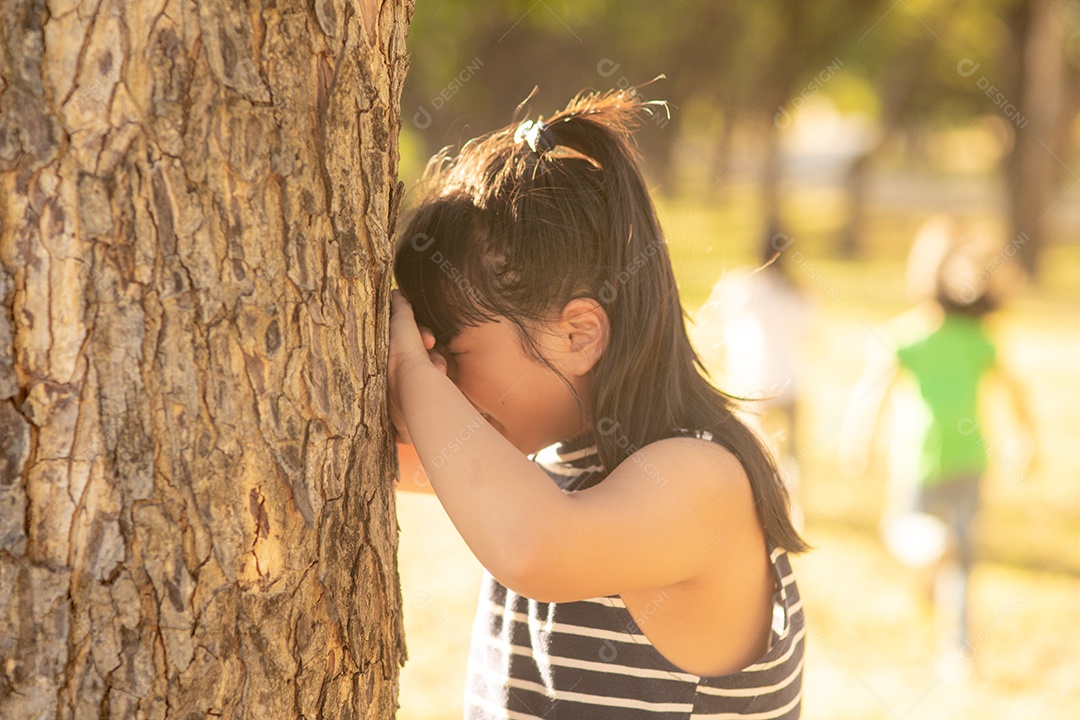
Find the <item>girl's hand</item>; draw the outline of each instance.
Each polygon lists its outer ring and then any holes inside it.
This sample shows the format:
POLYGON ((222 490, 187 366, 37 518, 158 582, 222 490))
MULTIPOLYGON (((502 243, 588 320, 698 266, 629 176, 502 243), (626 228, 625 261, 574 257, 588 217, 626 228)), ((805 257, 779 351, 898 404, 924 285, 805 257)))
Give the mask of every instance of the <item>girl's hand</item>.
POLYGON ((411 306, 400 291, 392 290, 389 362, 388 374, 389 384, 389 402, 391 418, 397 434, 396 441, 400 444, 412 444, 401 408, 400 396, 402 381, 407 372, 420 364, 431 364, 446 374, 447 363, 444 357, 434 349, 437 340, 431 330, 417 326, 411 306))

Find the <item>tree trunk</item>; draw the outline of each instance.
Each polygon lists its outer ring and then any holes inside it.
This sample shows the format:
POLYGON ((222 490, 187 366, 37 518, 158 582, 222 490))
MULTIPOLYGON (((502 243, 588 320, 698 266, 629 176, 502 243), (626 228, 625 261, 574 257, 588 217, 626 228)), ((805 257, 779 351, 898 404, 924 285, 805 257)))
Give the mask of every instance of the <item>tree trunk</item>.
MULTIPOLYGON (((760 190, 761 214, 765 221, 758 239, 759 249, 759 256, 767 256, 772 239, 775 235, 784 231, 782 186, 783 182, 783 150, 780 124, 775 115, 764 129, 764 143, 760 181, 760 190)), ((786 102, 787 93, 783 94, 786 102)))
POLYGON ((1058 201, 1058 186, 1067 145, 1054 147, 1055 139, 1066 141, 1068 136, 1060 133, 1064 77, 1063 36, 1052 20, 1052 3, 1048 0, 1026 0, 1017 4, 1008 18, 1012 41, 1005 64, 1014 67, 1013 91, 1007 101, 1017 98, 1020 112, 1013 120, 1016 124, 1014 149, 1005 160, 1004 169, 1010 218, 1009 243, 1015 243, 1023 269, 1032 274, 1037 273, 1038 259, 1049 235, 1051 211, 1058 201))
POLYGON ((399 110, 411 0, 323 0, 237 5, 220 0, 77 3, 66 0, 5 0, 0 9, 0 556, 0 718, 388 718, 396 707, 398 669, 404 657, 390 437, 384 403, 390 244, 396 214, 399 110))
POLYGON ((856 259, 863 254, 862 240, 866 214, 866 204, 873 163, 878 154, 901 127, 908 114, 909 108, 919 84, 928 76, 930 64, 935 56, 933 51, 936 38, 927 32, 916 41, 906 45, 884 72, 878 90, 882 108, 878 119, 879 135, 852 162, 844 178, 845 193, 847 197, 847 217, 839 235, 838 256, 848 259, 856 259))

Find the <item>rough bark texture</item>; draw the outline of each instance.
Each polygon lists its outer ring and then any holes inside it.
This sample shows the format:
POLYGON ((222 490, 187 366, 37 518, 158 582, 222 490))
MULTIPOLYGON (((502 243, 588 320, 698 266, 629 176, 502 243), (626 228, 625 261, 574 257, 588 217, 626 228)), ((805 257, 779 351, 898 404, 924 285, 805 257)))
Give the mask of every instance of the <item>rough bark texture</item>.
POLYGON ((224 0, 2 0, 0 24, 0 718, 387 718, 396 710, 398 669, 404 657, 390 437, 384 408, 390 245, 396 211, 399 108, 411 0, 269 0, 235 4, 224 0))

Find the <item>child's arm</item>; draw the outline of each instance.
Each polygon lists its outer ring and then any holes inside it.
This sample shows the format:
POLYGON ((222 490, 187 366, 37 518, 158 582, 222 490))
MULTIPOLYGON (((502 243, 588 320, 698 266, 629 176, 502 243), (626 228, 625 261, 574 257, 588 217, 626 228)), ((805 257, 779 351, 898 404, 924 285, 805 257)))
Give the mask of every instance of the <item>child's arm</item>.
MULTIPOLYGON (((403 423, 395 422, 397 459, 398 459, 398 471, 396 489, 400 491, 434 494, 428 477, 405 428, 403 423)), ((433 333, 425 328, 419 328, 422 343, 432 364, 445 374, 447 370, 446 360, 434 348, 436 341, 433 333)))
POLYGON ((1014 416, 1021 428, 1034 438, 1034 422, 1027 399, 1027 393, 1017 378, 1004 367, 999 364, 994 367, 993 372, 996 379, 1005 389, 1008 396, 1014 416))
POLYGON ((1019 442, 1022 457, 1021 462, 1022 472, 1030 473, 1038 456, 1036 435, 1033 417, 1027 399, 1027 393, 1016 376, 1000 363, 996 363, 991 369, 990 379, 1005 393, 1013 418, 1022 434, 1019 442))
POLYGON ((396 424, 403 424, 428 472, 432 487, 453 523, 480 562, 503 584, 536 600, 565 601, 648 588, 662 587, 697 577, 711 558, 722 557, 732 568, 732 582, 739 582, 741 569, 756 563, 762 541, 752 493, 742 468, 729 452, 711 442, 689 439, 668 439, 639 450, 595 488, 567 495, 540 469, 486 422, 448 377, 431 364, 406 299, 395 292, 391 328, 390 375, 391 412, 396 424))
POLYGON ((421 463, 433 470, 429 475, 433 489, 460 534, 483 565, 499 580, 507 585, 521 573, 536 537, 541 533, 537 520, 553 513, 562 501, 560 489, 537 467, 505 440, 479 413, 445 374, 433 365, 406 298, 394 290, 392 300, 389 376, 391 416, 400 437, 411 442, 421 463))
POLYGON ((839 445, 839 469, 844 476, 854 479, 861 478, 869 468, 876 432, 889 398, 899 379, 899 369, 894 356, 873 352, 853 389, 844 418, 839 445))

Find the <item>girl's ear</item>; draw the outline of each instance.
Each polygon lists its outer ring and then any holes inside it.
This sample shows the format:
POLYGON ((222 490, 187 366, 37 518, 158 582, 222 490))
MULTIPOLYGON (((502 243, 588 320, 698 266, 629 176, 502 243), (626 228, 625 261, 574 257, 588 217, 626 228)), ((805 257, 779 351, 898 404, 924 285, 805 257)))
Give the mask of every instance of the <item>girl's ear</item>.
POLYGON ((584 375, 591 371, 606 349, 608 342, 610 328, 608 316, 600 303, 591 298, 580 297, 570 300, 564 307, 558 323, 560 336, 559 344, 565 371, 578 376, 584 375))

